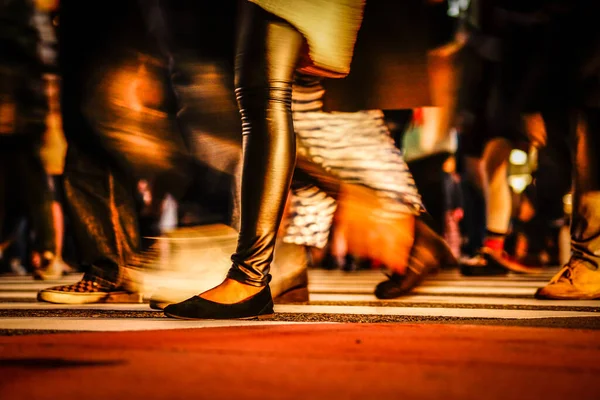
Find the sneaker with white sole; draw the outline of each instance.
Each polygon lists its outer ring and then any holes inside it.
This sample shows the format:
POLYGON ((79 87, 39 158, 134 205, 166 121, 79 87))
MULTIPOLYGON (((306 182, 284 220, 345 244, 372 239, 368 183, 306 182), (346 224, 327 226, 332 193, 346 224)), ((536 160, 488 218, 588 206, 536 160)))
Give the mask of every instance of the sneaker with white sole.
POLYGON ((143 299, 142 294, 125 290, 121 287, 115 287, 98 278, 86 274, 80 281, 70 285, 65 285, 52 287, 43 290, 39 292, 37 297, 39 301, 60 304, 85 304, 108 303, 142 303, 143 299))

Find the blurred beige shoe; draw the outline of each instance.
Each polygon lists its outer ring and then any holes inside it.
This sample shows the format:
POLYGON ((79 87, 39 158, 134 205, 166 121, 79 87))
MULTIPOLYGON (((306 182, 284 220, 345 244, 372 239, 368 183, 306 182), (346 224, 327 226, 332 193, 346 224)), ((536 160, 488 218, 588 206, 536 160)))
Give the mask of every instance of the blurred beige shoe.
POLYGON ((61 279, 63 275, 73 272, 72 267, 67 264, 59 257, 50 252, 46 252, 40 256, 40 260, 38 266, 34 266, 33 277, 36 280, 56 280, 61 279))

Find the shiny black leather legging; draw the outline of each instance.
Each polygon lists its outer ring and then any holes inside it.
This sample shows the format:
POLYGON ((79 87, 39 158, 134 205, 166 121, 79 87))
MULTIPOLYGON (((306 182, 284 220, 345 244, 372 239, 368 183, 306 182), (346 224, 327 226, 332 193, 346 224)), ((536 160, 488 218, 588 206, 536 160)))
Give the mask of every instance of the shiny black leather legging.
POLYGON ((288 23, 266 12, 252 3, 244 2, 242 6, 235 62, 235 88, 243 126, 243 156, 241 202, 241 224, 236 252, 232 257, 233 264, 228 274, 229 278, 254 286, 265 286, 270 280, 269 271, 274 249, 276 235, 281 219, 295 164, 295 140, 292 122, 291 104, 292 82, 303 41, 303 36, 288 23))

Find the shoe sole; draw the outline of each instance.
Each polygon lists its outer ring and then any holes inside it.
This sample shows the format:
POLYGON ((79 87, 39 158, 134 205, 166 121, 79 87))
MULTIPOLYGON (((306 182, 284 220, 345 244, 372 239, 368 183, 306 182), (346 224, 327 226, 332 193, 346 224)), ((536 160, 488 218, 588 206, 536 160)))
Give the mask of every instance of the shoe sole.
POLYGON ((141 293, 115 292, 109 294, 103 293, 69 293, 54 291, 41 291, 37 297, 38 301, 59 304, 88 304, 111 303, 143 303, 143 297, 141 293))
POLYGON ((193 318, 183 317, 168 313, 165 312, 165 315, 168 317, 181 320, 185 320, 192 321, 190 320, 201 321, 201 320, 208 321, 213 321, 236 320, 259 320, 268 319, 274 316, 275 313, 259 315, 257 316, 244 317, 236 318, 224 318, 220 319, 216 318, 207 319, 197 318, 193 318))
MULTIPOLYGON (((302 288, 293 289, 282 294, 278 296, 273 300, 275 304, 307 304, 310 300, 308 288, 304 287, 302 288)), ((151 299, 149 303, 149 308, 156 310, 164 310, 167 306, 176 303, 165 300, 153 300, 151 299)))

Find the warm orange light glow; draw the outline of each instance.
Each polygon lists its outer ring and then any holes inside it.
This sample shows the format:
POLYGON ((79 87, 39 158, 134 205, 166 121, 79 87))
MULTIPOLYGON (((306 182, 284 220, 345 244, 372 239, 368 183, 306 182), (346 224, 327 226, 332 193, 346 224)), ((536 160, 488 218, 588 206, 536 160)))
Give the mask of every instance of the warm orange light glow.
POLYGON ((55 10, 58 8, 59 4, 59 0, 35 0, 35 7, 40 11, 46 12, 50 12, 55 10))

